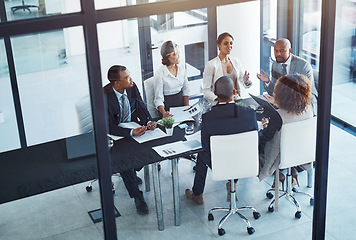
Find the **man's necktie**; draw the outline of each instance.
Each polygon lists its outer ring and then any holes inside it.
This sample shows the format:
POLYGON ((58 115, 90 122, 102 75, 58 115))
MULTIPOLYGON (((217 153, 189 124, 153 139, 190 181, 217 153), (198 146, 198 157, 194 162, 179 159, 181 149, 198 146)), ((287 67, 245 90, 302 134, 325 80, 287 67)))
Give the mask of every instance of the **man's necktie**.
POLYGON ((130 111, 129 106, 127 102, 127 99, 125 94, 122 94, 121 98, 123 110, 122 108, 122 122, 125 122, 130 121, 129 118, 129 113, 130 111))
POLYGON ((287 75, 287 68, 286 70, 287 64, 282 64, 282 73, 283 77, 285 75, 287 75))

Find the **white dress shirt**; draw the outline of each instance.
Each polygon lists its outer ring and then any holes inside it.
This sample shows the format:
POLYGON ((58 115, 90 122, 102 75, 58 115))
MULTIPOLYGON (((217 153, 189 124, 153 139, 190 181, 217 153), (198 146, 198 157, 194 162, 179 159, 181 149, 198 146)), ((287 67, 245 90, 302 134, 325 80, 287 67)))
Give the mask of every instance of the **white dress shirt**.
POLYGON ((154 76, 154 85, 155 93, 154 102, 156 107, 160 106, 160 105, 164 106, 164 96, 176 94, 183 90, 183 96, 189 96, 189 85, 188 80, 185 73, 185 69, 179 64, 178 65, 177 72, 177 76, 172 75, 169 71, 166 65, 161 66, 154 76))

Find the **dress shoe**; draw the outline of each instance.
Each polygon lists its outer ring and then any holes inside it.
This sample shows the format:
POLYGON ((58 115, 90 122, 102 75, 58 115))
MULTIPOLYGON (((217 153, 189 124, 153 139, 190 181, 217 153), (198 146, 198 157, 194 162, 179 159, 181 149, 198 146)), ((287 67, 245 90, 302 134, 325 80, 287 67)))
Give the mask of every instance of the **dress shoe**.
POLYGON ((138 214, 143 215, 147 215, 149 212, 148 207, 144 199, 143 194, 141 191, 140 192, 139 196, 135 197, 135 204, 137 211, 138 214))
POLYGON ((136 175, 135 178, 136 181, 138 185, 141 185, 143 182, 141 178, 136 175))
MULTIPOLYGON (((231 198, 231 192, 230 194, 231 190, 231 186, 230 181, 226 183, 227 196, 226 199, 227 202, 230 202, 231 198)), ((236 192, 236 186, 237 182, 234 182, 235 196, 236 201, 238 201, 238 198, 236 192)))
POLYGON ((203 195, 204 194, 197 195, 197 196, 193 194, 193 191, 189 189, 186 189, 185 192, 186 197, 194 203, 198 205, 200 205, 204 204, 203 195))
MULTIPOLYGON (((279 172, 279 184, 278 184, 280 188, 280 185, 282 185, 282 190, 284 190, 285 175, 280 171, 279 172)), ((275 178, 274 178, 272 186, 271 186, 273 190, 275 187, 275 178)))
POLYGON ((299 188, 298 174, 298 172, 297 169, 295 167, 291 167, 292 181, 292 187, 296 185, 298 185, 299 188))

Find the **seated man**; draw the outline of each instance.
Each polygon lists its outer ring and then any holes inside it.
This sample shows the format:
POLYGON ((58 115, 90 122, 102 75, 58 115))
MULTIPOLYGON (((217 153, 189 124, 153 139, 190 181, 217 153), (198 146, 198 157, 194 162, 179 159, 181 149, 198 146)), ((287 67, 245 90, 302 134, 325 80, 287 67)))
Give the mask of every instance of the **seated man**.
MULTIPOLYGON (((202 117, 201 138, 204 151, 198 154, 197 165, 196 163, 194 184, 192 190, 186 188, 186 197, 196 204, 200 205, 204 203, 203 198, 203 194, 207 171, 207 166, 211 168, 210 141, 210 136, 217 135, 224 135, 240 133, 255 130, 257 129, 257 124, 255 112, 251 109, 239 106, 233 101, 235 93, 233 81, 228 76, 221 76, 215 83, 215 90, 214 92, 217 97, 218 102, 210 111, 205 113, 202 117)), ((227 183, 227 188, 231 187, 227 183)), ((235 154, 238 156, 239 152, 235 154)), ((228 192, 228 198, 229 196, 229 190, 228 192)))
MULTIPOLYGON (((130 137, 143 135, 146 131, 146 129, 154 130, 156 127, 156 123, 152 120, 144 102, 143 102, 137 87, 132 80, 129 72, 125 66, 115 65, 108 70, 108 78, 110 83, 103 87, 106 98, 108 111, 109 129, 109 133, 117 136, 130 137), (144 125, 135 129, 130 129, 119 126, 119 123, 133 121, 142 125, 144 125)), ((141 191, 139 190, 134 169, 132 169, 120 173, 126 188, 128 190, 130 197, 135 199, 135 203, 138 213, 142 215, 148 214, 148 208, 141 191)))

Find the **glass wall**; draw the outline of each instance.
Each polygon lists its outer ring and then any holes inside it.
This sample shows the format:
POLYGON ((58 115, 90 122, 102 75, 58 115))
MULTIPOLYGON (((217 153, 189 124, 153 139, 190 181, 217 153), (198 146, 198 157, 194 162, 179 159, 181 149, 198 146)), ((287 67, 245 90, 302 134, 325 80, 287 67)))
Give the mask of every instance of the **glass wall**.
POLYGON ((0 83, 1 87, 0 101, 0 153, 20 148, 20 142, 19 138, 17 121, 16 116, 14 104, 11 84, 10 82, 9 71, 7 63, 7 58, 5 49, 4 40, 0 38, 0 83))
POLYGON ((64 14, 72 13, 81 11, 80 0, 24 0, 26 1, 18 0, 13 0, 9 1, 5 0, 0 0, 5 2, 7 20, 12 21, 26 19, 43 17, 64 14))
POLYGON ((83 32, 81 27, 62 29, 53 31, 13 37, 11 38, 16 72, 25 127, 26 139, 29 146, 59 139, 75 135, 79 133, 78 123, 76 115, 75 104, 82 97, 88 94, 88 82, 83 32))

